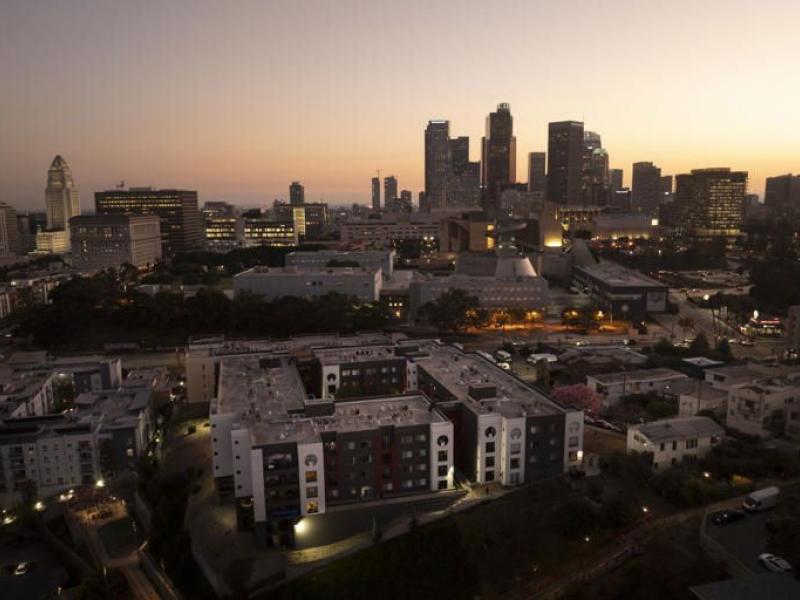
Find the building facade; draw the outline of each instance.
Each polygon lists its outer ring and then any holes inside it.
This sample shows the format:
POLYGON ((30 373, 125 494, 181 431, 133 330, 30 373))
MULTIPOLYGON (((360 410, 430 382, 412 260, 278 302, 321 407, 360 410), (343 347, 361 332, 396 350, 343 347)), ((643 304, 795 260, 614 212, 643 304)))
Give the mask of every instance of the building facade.
POLYGON ((203 218, 198 206, 198 196, 196 191, 146 188, 131 188, 127 190, 112 190, 95 193, 96 213, 101 214, 132 214, 155 215, 159 217, 161 224, 162 256, 169 257, 182 252, 186 252, 203 248, 205 238, 203 218))
POLYGON ((717 237, 732 239, 739 235, 743 220, 744 199, 747 187, 747 172, 732 171, 728 168, 695 169, 689 174, 681 174, 676 177, 675 202, 680 224, 686 235, 691 238, 707 239, 717 237))
POLYGON ((508 103, 502 103, 497 105, 497 110, 488 115, 486 121, 486 133, 482 140, 482 186, 490 198, 497 198, 505 185, 516 183, 516 139, 513 133, 513 120, 508 103))
POLYGON ((646 453, 652 455, 652 469, 663 470, 687 462, 695 462, 709 453, 712 448, 721 440, 724 434, 724 429, 709 417, 678 417, 629 426, 627 432, 627 453, 646 453))
POLYGON ((656 214, 661 198, 661 169, 650 162, 638 162, 633 164, 632 171, 632 202, 634 210, 648 214, 656 214))
POLYGON ((582 203, 582 179, 584 126, 582 122, 570 121, 550 123, 548 132, 547 169, 547 197, 549 201, 562 205, 578 205, 582 203))
POLYGON ((111 214, 109 215, 86 215, 74 217, 69 221, 74 266, 81 271, 96 271, 109 268, 118 268, 124 264, 130 264, 141 269, 153 266, 162 256, 160 221, 158 215, 137 215, 111 214))
POLYGON ((295 267, 272 268, 268 267, 254 267, 233 276, 233 287, 235 294, 252 293, 270 300, 281 297, 313 298, 336 292, 348 296, 352 296, 367 302, 378 301, 381 287, 381 270, 377 268, 364 268, 342 267, 315 269, 299 269, 295 267))

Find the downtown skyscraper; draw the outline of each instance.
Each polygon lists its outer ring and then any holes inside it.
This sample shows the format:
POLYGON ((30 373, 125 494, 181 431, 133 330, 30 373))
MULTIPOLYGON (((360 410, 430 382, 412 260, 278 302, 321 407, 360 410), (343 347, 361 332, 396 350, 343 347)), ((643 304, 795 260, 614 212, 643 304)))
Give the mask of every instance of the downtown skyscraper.
POLYGON ((681 174, 676 177, 675 203, 677 211, 677 219, 676 226, 691 238, 705 238, 724 237, 730 240, 740 233, 743 220, 744 200, 747 187, 748 172, 732 171, 728 168, 693 169, 690 174, 681 174))
POLYGON ((546 193, 547 188, 546 167, 546 152, 530 152, 528 156, 528 191, 546 193))
POLYGON ((371 181, 372 199, 372 210, 379 211, 381 207, 381 182, 379 177, 373 177, 371 181))
POLYGON ((45 198, 47 225, 48 230, 68 231, 68 223, 70 218, 80 214, 79 194, 74 182, 70 167, 62 156, 57 155, 53 160, 48 171, 47 184, 45 192, 45 198))
POLYGON ((451 171, 451 151, 449 131, 449 120, 430 120, 426 128, 424 137, 425 153, 425 198, 428 205, 433 208, 440 208, 446 206, 446 198, 448 178, 451 171))
POLYGON ((547 197, 549 201, 562 205, 576 205, 582 203, 583 150, 584 146, 584 127, 582 122, 572 121, 550 122, 548 133, 548 144, 547 197))
POLYGON ((290 204, 296 206, 305 204, 304 187, 299 181, 295 181, 291 183, 289 190, 290 204))
POLYGON ((496 111, 489 114, 486 120, 486 131, 485 136, 482 140, 482 184, 489 200, 496 199, 504 187, 516 182, 516 139, 513 133, 513 120, 508 103, 499 103, 496 111))
POLYGON ((662 196, 661 169, 650 162, 638 162, 633 164, 632 171, 632 201, 634 209, 647 214, 654 214, 658 209, 662 196))

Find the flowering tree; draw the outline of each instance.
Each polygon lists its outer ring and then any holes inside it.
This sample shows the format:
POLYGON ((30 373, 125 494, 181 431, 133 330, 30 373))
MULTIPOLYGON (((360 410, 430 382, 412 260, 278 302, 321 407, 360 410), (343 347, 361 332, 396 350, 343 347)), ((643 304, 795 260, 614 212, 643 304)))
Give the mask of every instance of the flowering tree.
POLYGON ((587 413, 596 415, 600 412, 602 405, 602 397, 584 384, 573 384, 575 385, 559 386, 555 387, 551 393, 552 398, 562 404, 575 408, 580 409, 587 413))

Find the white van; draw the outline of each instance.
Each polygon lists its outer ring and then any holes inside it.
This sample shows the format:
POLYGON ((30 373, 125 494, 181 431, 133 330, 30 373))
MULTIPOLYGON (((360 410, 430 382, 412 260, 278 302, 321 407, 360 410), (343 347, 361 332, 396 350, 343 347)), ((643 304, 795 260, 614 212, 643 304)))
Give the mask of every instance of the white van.
POLYGON ((759 490, 755 491, 748 495, 742 503, 742 507, 749 512, 756 512, 775 507, 779 498, 780 490, 776 486, 772 486, 759 490))
POLYGON ((506 351, 502 350, 497 350, 495 353, 495 358, 500 362, 507 362, 511 361, 512 357, 510 353, 506 351))

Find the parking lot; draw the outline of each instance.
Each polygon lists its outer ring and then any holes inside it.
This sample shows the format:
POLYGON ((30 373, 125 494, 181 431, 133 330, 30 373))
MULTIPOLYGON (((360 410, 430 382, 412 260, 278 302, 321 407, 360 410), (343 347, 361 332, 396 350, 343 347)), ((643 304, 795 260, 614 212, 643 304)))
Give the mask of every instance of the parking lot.
MULTIPOLYGON (((760 565, 758 558, 759 554, 766 552, 768 533, 765 526, 767 522, 774 518, 774 510, 768 510, 760 513, 748 514, 746 518, 740 521, 722 526, 713 524, 710 520, 711 512, 706 518, 706 532, 709 537, 720 544, 725 550, 745 567, 755 573, 763 573, 767 571, 760 565)), ((739 509, 740 506, 731 504, 731 508, 739 509)))

